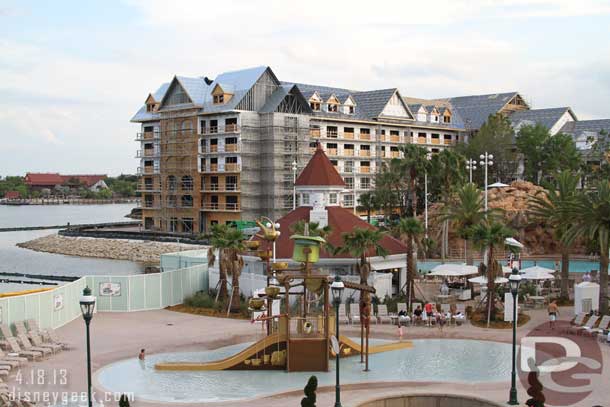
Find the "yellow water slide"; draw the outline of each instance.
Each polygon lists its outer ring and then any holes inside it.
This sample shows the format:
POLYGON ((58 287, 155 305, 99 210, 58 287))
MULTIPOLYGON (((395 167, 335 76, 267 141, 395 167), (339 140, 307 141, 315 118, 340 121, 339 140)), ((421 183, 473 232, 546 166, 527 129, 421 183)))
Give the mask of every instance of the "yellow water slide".
MULTIPOLYGON (((412 342, 408 341, 401 341, 378 345, 369 345, 369 354, 372 354, 390 351, 402 349, 408 349, 413 347, 412 342)), ((360 344, 345 336, 341 335, 339 337, 339 341, 343 348, 342 353, 346 356, 350 354, 357 354, 361 353, 361 349, 360 344), (346 351, 346 349, 351 349, 351 351, 346 351)))
POLYGON ((227 370, 243 363, 246 361, 256 357, 256 355, 268 348, 286 341, 286 335, 282 334, 273 334, 253 344, 236 354, 221 360, 209 362, 172 362, 158 363, 154 366, 157 370, 172 371, 197 371, 220 370, 227 370))

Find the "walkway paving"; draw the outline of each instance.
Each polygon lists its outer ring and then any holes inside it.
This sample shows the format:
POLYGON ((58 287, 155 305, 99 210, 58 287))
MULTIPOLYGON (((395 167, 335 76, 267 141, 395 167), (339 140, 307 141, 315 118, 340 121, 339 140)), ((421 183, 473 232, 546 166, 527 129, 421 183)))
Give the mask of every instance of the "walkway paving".
MULTIPOLYGON (((91 325, 93 357, 92 366, 95 371, 110 363, 123 359, 136 357, 141 347, 145 348, 148 354, 155 353, 211 349, 256 339, 258 331, 249 321, 214 318, 162 310, 130 313, 96 313, 91 325)), ((74 347, 69 351, 65 351, 40 362, 29 363, 21 370, 19 376, 14 374, 5 381, 18 392, 86 392, 86 362, 84 324, 79 318, 58 330, 62 339, 74 347)), ((472 395, 499 402, 506 402, 509 383, 462 384, 440 383, 406 383, 382 383, 342 386, 342 400, 345 407, 355 406, 360 402, 379 396, 418 393, 447 393, 472 395)), ((448 338, 473 339, 512 342, 511 330, 497 330, 478 328, 468 324, 457 327, 446 327, 441 331, 437 328, 418 327, 405 329, 405 339, 428 338, 448 338)), ((232 406, 247 405, 251 407, 298 406, 303 395, 300 390, 276 396, 241 402, 208 403, 204 406, 232 406)), ((546 320, 546 313, 542 310, 530 311, 531 320, 517 331, 520 338, 546 320)), ((371 337, 398 340, 396 326, 372 324, 371 337)), ((334 402, 334 386, 318 389, 318 407, 332 406, 334 402)), ((607 405, 606 392, 602 392, 601 388, 580 405, 584 406, 607 405)), ((352 336, 359 336, 359 326, 342 326, 342 332, 352 336)), ((131 405, 146 407, 164 406, 168 404, 136 401, 131 405)), ((604 365, 610 367, 610 347, 603 346, 604 365)), ((562 318, 567 319, 571 317, 569 308, 562 308, 562 318)), ((526 392, 519 384, 520 400, 525 400, 526 392)), ((607 367, 604 372, 607 381, 609 376, 607 367)), ((105 405, 118 405, 114 402, 105 405)))

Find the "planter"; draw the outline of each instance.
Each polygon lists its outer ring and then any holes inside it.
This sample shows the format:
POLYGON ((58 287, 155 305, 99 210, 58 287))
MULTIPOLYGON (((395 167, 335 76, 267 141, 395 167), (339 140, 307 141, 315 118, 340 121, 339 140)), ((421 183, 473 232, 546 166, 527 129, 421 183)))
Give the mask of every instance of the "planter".
POLYGON ((261 364, 261 359, 259 358, 254 358, 256 359, 252 359, 251 362, 252 366, 260 366, 261 364))
POLYGON ((322 284, 322 280, 320 279, 306 279, 305 284, 307 289, 311 292, 317 293, 321 290, 322 284))
POLYGON ((270 363, 271 355, 269 355, 265 354, 263 357, 263 362, 264 364, 268 364, 270 363))
POLYGON ((279 295, 280 291, 280 287, 272 286, 267 286, 269 287, 265 287, 265 294, 270 297, 273 298, 277 297, 279 295))
POLYGON ((245 242, 246 249, 247 248, 251 250, 255 250, 259 248, 260 246, 260 241, 249 241, 245 242))
POLYGON ((251 360, 250 359, 246 359, 245 361, 244 359, 244 363, 247 367, 248 366, 251 364, 251 360))
POLYGON ((257 256, 261 258, 262 260, 266 260, 272 257, 272 252, 268 250, 260 250, 257 252, 257 256))
POLYGON ((249 307, 255 310, 261 310, 264 304, 264 299, 258 298, 251 298, 249 301, 249 307))
POLYGON ((282 271, 287 269, 288 267, 288 263, 284 262, 276 262, 271 265, 272 270, 278 271, 282 271))

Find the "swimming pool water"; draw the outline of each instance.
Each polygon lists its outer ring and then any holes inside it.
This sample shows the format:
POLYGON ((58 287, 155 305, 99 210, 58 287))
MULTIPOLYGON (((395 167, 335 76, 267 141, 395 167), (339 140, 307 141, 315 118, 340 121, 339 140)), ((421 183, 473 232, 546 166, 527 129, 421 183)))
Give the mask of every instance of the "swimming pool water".
MULTIPOLYGON (((599 270, 599 262, 579 260, 570 260, 569 270, 570 272, 581 273, 594 270, 599 270)), ((555 269, 555 260, 524 260, 522 263, 522 268, 531 267, 535 265, 551 269, 555 269)), ((433 268, 442 263, 439 261, 423 261, 417 263, 418 269, 425 271, 429 271, 433 268)), ((505 261, 501 263, 505 266, 505 261)), ((451 263, 460 263, 458 262, 448 262, 451 263)))
MULTIPOLYGON (((311 375, 316 374, 320 386, 335 385, 334 361, 330 363, 330 372, 299 372, 287 373, 283 371, 223 371, 179 372, 155 371, 154 364, 163 361, 212 361, 235 354, 250 344, 249 343, 225 347, 211 351, 171 353, 149 355, 144 363, 135 358, 120 361, 105 367, 96 373, 96 381, 104 390, 122 393, 134 392, 136 399, 164 402, 213 402, 249 399, 303 388, 311 375)), ((358 356, 341 359, 341 383, 395 381, 468 382, 490 382, 505 381, 510 378, 511 345, 485 341, 439 339, 413 340, 413 348, 393 351, 370 355, 370 372, 364 372, 358 356)))

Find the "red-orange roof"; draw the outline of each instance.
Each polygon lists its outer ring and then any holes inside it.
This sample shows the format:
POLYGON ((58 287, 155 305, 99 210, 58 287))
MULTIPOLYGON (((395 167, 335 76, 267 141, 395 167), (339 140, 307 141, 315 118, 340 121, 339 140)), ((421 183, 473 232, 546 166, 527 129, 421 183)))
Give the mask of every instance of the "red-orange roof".
MULTIPOLYGON (((374 226, 354 215, 351 210, 338 206, 326 207, 328 214, 328 223, 332 230, 331 234, 328 239, 329 243, 335 247, 341 247, 343 244, 342 234, 349 233, 355 228, 378 229, 374 226)), ((293 233, 291 230, 293 225, 301 220, 310 221, 310 207, 299 207, 289 213, 277 221, 280 225, 281 234, 276 243, 276 257, 282 259, 287 259, 292 257, 294 242, 290 237, 293 233)), ((400 254, 405 254, 407 250, 406 246, 399 240, 387 234, 381 239, 381 245, 387 250, 389 255, 400 254)), ((348 253, 344 253, 332 256, 321 249, 320 258, 352 258, 348 253)), ((367 256, 376 256, 372 250, 367 256)), ((263 240, 255 236, 253 240, 263 240)))
POLYGON ((298 186, 338 186, 345 187, 346 185, 344 181, 324 152, 319 142, 314 154, 307 165, 296 180, 295 185, 298 186))
POLYGON ((16 191, 8 191, 4 193, 4 198, 9 199, 19 199, 20 197, 20 192, 16 191))
POLYGON ((26 173, 25 180, 26 184, 32 186, 45 186, 52 187, 56 185, 62 185, 68 183, 69 180, 74 179, 78 179, 80 183, 87 187, 90 187, 100 180, 107 178, 105 174, 82 175, 78 174, 74 175, 62 175, 58 173, 26 173))
POLYGON ((58 173, 27 173, 25 177, 25 181, 27 185, 34 186, 51 186, 59 185, 63 184, 63 180, 62 176, 58 173))

